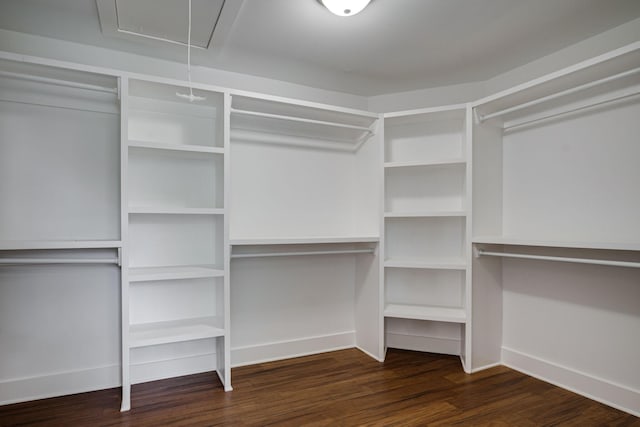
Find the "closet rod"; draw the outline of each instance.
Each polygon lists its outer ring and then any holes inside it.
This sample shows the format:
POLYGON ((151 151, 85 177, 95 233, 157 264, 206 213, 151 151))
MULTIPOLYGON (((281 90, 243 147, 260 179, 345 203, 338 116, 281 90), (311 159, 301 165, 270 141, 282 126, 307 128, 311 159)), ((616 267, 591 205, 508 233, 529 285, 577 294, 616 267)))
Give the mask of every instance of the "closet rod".
POLYGON ((8 77, 23 80, 50 84, 59 86, 83 89, 101 92, 117 94, 118 92, 117 88, 106 87, 102 86, 73 82, 38 76, 22 74, 4 71, 0 71, 0 76, 8 77))
POLYGON ((118 258, 92 259, 74 259, 52 258, 0 258, 0 265, 21 265, 44 264, 119 264, 118 258))
POLYGON ((336 122, 324 121, 319 120, 302 118, 293 116, 257 112, 232 108, 230 113, 236 114, 267 118, 271 118, 305 123, 322 125, 363 131, 369 134, 373 134, 373 132, 370 128, 362 126, 345 124, 336 122))
POLYGON ((349 254, 374 253, 375 249, 372 248, 370 249, 337 250, 311 251, 283 252, 250 253, 232 254, 230 258, 246 258, 269 257, 292 256, 322 255, 345 254, 349 254))
POLYGON ((640 262, 618 261, 596 259, 576 258, 567 257, 547 256, 514 253, 502 252, 494 252, 482 250, 478 250, 475 256, 491 256, 511 258, 528 259, 564 262, 601 265, 610 266, 640 268, 640 262))
POLYGON ((633 92, 624 94, 617 96, 593 103, 591 103, 560 111, 526 120, 516 122, 508 125, 503 128, 504 132, 538 122, 565 115, 570 114, 604 105, 640 95, 640 91, 635 91, 633 92))
POLYGON ((640 72, 640 67, 638 67, 621 73, 581 85, 572 88, 539 98, 511 107, 484 115, 479 116, 479 121, 482 122, 492 118, 530 107, 564 96, 583 90, 587 89, 615 80, 629 76, 640 72))

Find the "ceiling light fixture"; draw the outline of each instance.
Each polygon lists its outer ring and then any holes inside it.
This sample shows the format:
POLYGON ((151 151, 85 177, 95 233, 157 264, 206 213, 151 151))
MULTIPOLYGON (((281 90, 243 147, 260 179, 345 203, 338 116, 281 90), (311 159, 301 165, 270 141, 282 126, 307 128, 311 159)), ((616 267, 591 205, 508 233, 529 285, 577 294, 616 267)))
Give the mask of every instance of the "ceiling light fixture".
POLYGON ((340 16, 352 16, 360 12, 369 4, 371 0, 320 0, 323 5, 330 11, 334 14, 340 16))

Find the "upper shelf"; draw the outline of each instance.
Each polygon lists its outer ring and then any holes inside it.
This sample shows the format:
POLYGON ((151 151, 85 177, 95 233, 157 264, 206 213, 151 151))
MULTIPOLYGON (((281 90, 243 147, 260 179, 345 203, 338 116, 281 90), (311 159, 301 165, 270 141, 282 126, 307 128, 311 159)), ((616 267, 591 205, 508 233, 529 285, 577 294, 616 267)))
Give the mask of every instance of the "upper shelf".
POLYGON ((276 238, 251 238, 231 239, 229 244, 238 246, 243 245, 251 246, 256 245, 282 245, 305 244, 320 244, 343 243, 374 243, 379 241, 379 237, 371 236, 360 236, 338 237, 330 237, 316 237, 276 238))
POLYGON ((85 249, 108 248, 118 248, 122 247, 122 242, 117 240, 80 240, 58 241, 31 241, 27 240, 21 241, 6 241, 0 241, 0 250, 35 250, 58 249, 85 249))
POLYGON ((143 141, 129 140, 129 147, 172 151, 191 152, 211 154, 224 154, 224 148, 222 147, 205 146, 201 145, 175 144, 143 141))
POLYGON ((549 241, 521 238, 498 236, 479 236, 472 239, 472 243, 483 244, 512 245, 517 246, 529 246, 544 247, 561 248, 584 249, 622 250, 635 251, 640 251, 640 243, 608 242, 580 242, 558 241, 549 241))
POLYGON ((232 100, 231 116, 232 136, 233 140, 258 141, 294 145, 303 145, 321 148, 331 148, 349 150, 357 150, 361 144, 374 134, 374 126, 378 116, 371 113, 352 110, 322 108, 301 103, 288 103, 274 100, 233 95, 232 100))
POLYGON ((640 42, 636 42, 624 47, 588 60, 477 101, 473 103, 475 107, 477 119, 481 122, 493 119, 506 128, 510 128, 546 119, 553 116, 582 110, 638 94, 640 83, 640 42))

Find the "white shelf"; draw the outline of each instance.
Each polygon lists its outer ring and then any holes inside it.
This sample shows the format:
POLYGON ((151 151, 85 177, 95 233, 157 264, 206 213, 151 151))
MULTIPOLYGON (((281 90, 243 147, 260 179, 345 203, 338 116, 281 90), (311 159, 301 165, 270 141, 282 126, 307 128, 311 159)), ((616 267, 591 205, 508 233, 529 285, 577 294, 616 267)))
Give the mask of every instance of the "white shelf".
POLYGON ((506 245, 529 246, 563 248, 590 249, 619 250, 640 251, 640 243, 608 242, 580 242, 558 241, 548 241, 499 236, 481 236, 473 238, 472 242, 480 244, 493 244, 506 245))
POLYGON ((392 258, 384 261, 384 267, 389 268, 404 268, 427 269, 459 270, 466 270, 466 264, 462 258, 432 258, 426 259, 404 258, 401 259, 397 258, 392 258))
POLYGON ((213 266, 169 266, 165 267, 144 267, 130 268, 129 273, 129 282, 155 281, 166 280, 223 277, 224 275, 224 270, 216 268, 213 266))
POLYGON ((451 159, 445 159, 429 161, 414 161, 392 162, 384 162, 384 168, 394 168, 417 167, 429 166, 448 165, 462 165, 466 164, 465 159, 459 158, 455 158, 451 159))
POLYGON ((145 141, 136 141, 130 140, 128 145, 130 147, 173 151, 186 152, 192 152, 210 154, 224 154, 224 148, 220 147, 211 147, 200 145, 174 144, 145 141))
POLYGON ((456 308, 433 306, 423 306, 404 304, 386 304, 383 316, 387 317, 407 319, 435 321, 443 322, 462 323, 466 323, 466 311, 462 308, 456 308))
POLYGON ((83 249, 106 248, 118 248, 122 247, 122 242, 118 240, 71 240, 69 241, 0 241, 0 250, 36 250, 59 249, 83 249))
POLYGON ((466 211, 461 210, 459 211, 421 211, 415 212, 385 212, 384 215, 385 218, 416 218, 439 217, 462 217, 466 216, 466 211))
POLYGON ((129 347, 133 348, 165 344, 224 336, 225 332, 221 325, 221 319, 214 317, 207 317, 174 321, 140 324, 130 326, 130 334, 129 347))
POLYGON ((188 215, 224 215, 224 208, 162 208, 150 207, 134 206, 129 208, 129 214, 165 214, 188 215))
POLYGON ((278 245, 301 244, 319 244, 342 243, 370 243, 379 241, 379 237, 369 236, 353 236, 349 237, 313 237, 279 238, 256 238, 230 239, 230 245, 278 245))

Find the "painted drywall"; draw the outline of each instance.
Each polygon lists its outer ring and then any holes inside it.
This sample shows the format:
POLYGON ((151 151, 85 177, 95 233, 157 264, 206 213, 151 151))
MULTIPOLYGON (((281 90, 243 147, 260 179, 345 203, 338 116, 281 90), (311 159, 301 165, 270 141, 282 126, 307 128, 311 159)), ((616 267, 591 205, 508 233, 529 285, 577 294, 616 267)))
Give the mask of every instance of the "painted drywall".
MULTIPOLYGON (((187 80, 186 65, 174 62, 70 42, 4 30, 0 30, 0 50, 9 52, 118 70, 171 78, 187 80)), ((196 64, 192 66, 192 77, 194 82, 204 83, 234 89, 245 90, 358 109, 367 109, 367 98, 355 95, 309 87, 278 80, 264 78, 209 68, 201 67, 196 64)))

